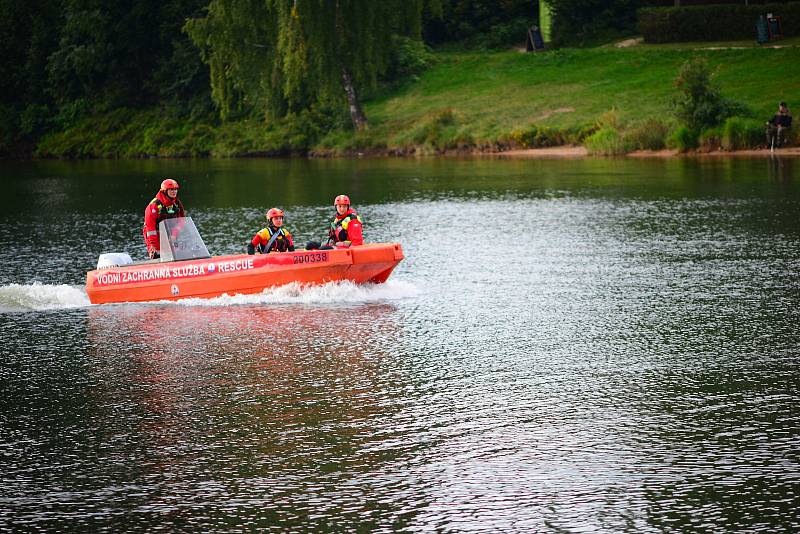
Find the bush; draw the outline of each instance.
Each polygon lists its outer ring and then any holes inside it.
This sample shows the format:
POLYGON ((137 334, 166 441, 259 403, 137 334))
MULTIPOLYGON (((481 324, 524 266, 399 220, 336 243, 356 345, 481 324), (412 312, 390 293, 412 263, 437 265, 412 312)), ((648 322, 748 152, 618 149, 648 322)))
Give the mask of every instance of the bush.
POLYGON ((626 134, 626 144, 640 150, 660 150, 665 148, 668 134, 668 129, 666 125, 661 122, 654 119, 649 119, 626 134))
POLYGON ((719 88, 712 80, 712 73, 705 58, 695 58, 683 64, 675 81, 675 85, 679 91, 673 101, 674 112, 679 122, 691 130, 698 132, 706 128, 715 126, 723 121, 728 117, 746 112, 745 106, 723 97, 719 88))
POLYGON ((742 5, 715 5, 660 8, 642 8, 637 11, 638 30, 647 43, 684 42, 699 41, 722 41, 756 39, 756 22, 759 16, 769 12, 781 16, 782 28, 785 37, 800 35, 800 1, 789 3, 746 6, 742 5))
POLYGON ((81 120, 89 115, 92 107, 90 102, 86 99, 77 99, 65 103, 60 106, 54 119, 55 126, 62 131, 75 125, 81 120))
POLYGON ((698 146, 698 134, 684 126, 682 126, 675 130, 668 139, 667 146, 678 150, 681 152, 685 152, 692 149, 696 149, 698 146))
POLYGON ((762 122, 752 119, 737 117, 732 117, 727 119, 722 128, 722 147, 726 150, 734 150, 750 148, 754 148, 760 145, 765 139, 765 128, 762 122))
POLYGON ((149 126, 145 127, 139 138, 137 144, 137 148, 142 154, 153 155, 159 155, 169 146, 175 143, 177 137, 174 126, 168 121, 164 123, 159 121, 149 126))
POLYGON ((50 110, 47 105, 39 104, 29 104, 23 111, 20 116, 20 131, 27 136, 34 138, 39 137, 48 130, 51 123, 50 117, 51 115, 50 110))
POLYGON ((586 125, 567 130, 565 133, 565 143, 581 144, 590 136, 596 132, 600 128, 595 124, 590 125, 586 125))
POLYGON ((597 155, 621 155, 627 153, 630 147, 626 145, 625 140, 617 129, 610 127, 602 127, 585 139, 584 144, 590 154, 597 155))
POLYGON ((596 125, 598 129, 608 128, 617 130, 621 130, 624 126, 619 115, 619 113, 615 107, 599 115, 596 125))
POLYGON ((716 126, 718 127, 708 128, 702 131, 699 137, 698 143, 700 148, 705 151, 710 152, 716 151, 720 149, 722 144, 722 126, 716 126))
POLYGON ((431 49, 421 41, 401 36, 394 36, 392 51, 387 69, 385 73, 381 78, 388 82, 396 82, 415 78, 435 63, 436 59, 431 49))
POLYGON ((511 142, 520 147, 525 148, 540 148, 565 145, 563 144, 569 144, 571 138, 575 137, 570 131, 560 130, 532 125, 525 129, 517 130, 512 131, 509 137, 511 142))
POLYGON ((206 124, 194 124, 183 137, 176 142, 172 148, 175 156, 188 157, 209 156, 212 152, 216 136, 215 130, 210 126, 206 124))
POLYGON ((281 155, 285 154, 285 148, 279 139, 270 136, 273 130, 268 130, 262 122, 257 120, 243 120, 241 121, 231 121, 222 123, 217 130, 211 155, 218 157, 233 157, 263 155, 281 155))
POLYGON ((618 155, 626 153, 633 149, 633 145, 629 141, 628 137, 623 134, 625 126, 621 120, 618 111, 614 108, 603 113, 597 120, 595 130, 583 140, 583 144, 591 154, 600 155, 618 155))

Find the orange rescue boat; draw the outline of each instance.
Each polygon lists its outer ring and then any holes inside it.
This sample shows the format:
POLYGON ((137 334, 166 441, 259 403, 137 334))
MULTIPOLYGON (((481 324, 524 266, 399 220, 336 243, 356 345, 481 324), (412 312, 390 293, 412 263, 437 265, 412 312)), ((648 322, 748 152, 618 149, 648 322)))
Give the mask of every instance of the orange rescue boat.
POLYGON ((314 284, 348 280, 357 283, 384 283, 404 256, 400 244, 392 243, 367 244, 354 247, 252 255, 243 254, 211 257, 191 219, 187 217, 163 221, 159 229, 162 255, 161 259, 134 263, 127 254, 101 254, 97 269, 87 273, 86 292, 92 304, 123 302, 173 300, 192 297, 211 298, 223 295, 260 293, 267 288, 293 283, 314 284))

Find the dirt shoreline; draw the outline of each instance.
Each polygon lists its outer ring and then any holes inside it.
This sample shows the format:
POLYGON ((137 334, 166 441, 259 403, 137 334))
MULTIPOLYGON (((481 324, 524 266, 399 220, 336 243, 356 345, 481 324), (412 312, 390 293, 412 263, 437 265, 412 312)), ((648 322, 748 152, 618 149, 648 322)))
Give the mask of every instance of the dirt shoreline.
MULTIPOLYGON (((789 147, 774 150, 764 149, 753 149, 730 151, 698 152, 694 151, 683 153, 673 150, 648 151, 644 150, 632 152, 622 157, 641 158, 703 157, 737 157, 741 156, 752 157, 786 156, 793 157, 800 157, 800 147, 789 147)), ((558 147, 511 150, 486 153, 486 155, 501 157, 516 158, 581 158, 591 156, 584 146, 564 146, 558 147)))

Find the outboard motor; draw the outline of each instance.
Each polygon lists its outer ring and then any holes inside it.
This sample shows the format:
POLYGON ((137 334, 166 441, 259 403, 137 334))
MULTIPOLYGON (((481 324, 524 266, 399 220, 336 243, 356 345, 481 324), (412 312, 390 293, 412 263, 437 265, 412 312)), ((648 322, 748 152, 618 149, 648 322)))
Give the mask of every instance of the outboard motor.
POLYGON ((104 253, 99 256, 97 265, 97 269, 102 269, 114 267, 118 267, 131 264, 134 262, 128 253, 104 253))

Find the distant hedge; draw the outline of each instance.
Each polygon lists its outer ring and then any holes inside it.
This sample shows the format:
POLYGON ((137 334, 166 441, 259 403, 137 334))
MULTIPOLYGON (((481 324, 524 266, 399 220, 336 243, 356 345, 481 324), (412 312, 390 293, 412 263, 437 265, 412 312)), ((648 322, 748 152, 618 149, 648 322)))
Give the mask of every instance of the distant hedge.
MULTIPOLYGON (((773 0, 772 2, 761 0, 748 0, 748 2, 744 2, 741 0, 680 0, 680 6, 686 7, 691 6, 707 5, 716 4, 716 5, 723 4, 758 4, 760 5, 773 3, 789 3, 793 0, 773 0)), ((675 4, 675 0, 638 0, 638 5, 643 8, 648 7, 673 7, 675 4)))
POLYGON ((704 41, 729 41, 751 39, 756 41, 756 24, 759 16, 768 13, 781 17, 781 25, 784 38, 800 35, 800 1, 781 4, 767 4, 746 6, 742 5, 716 5, 661 8, 642 8, 637 11, 638 28, 646 43, 656 43, 704 41))

